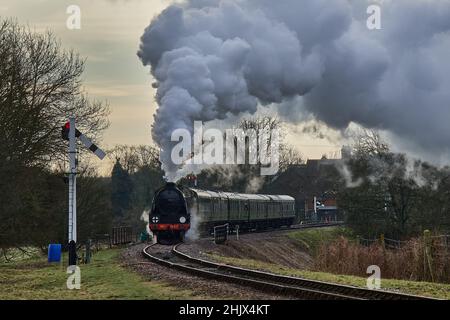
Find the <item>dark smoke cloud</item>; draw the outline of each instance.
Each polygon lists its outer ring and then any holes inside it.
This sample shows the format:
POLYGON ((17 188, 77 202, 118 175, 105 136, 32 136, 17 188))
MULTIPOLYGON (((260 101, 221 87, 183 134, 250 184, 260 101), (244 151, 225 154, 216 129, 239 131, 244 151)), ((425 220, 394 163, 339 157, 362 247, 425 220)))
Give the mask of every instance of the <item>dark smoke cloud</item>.
POLYGON ((281 116, 300 122, 303 114, 310 114, 334 128, 345 129, 352 122, 371 128, 384 129, 396 137, 397 141, 407 140, 408 144, 438 155, 449 152, 450 130, 448 123, 450 116, 450 0, 401 0, 381 1, 382 30, 369 30, 366 26, 366 7, 374 2, 337 0, 253 0, 215 1, 193 0, 170 6, 151 22, 143 34, 138 55, 145 65, 149 65, 158 85, 157 100, 160 106, 155 117, 152 137, 163 149, 162 158, 166 172, 174 172, 175 168, 170 161, 170 133, 177 128, 186 128, 192 131, 193 120, 207 121, 226 118, 230 114, 256 111, 258 105, 278 104, 281 116))

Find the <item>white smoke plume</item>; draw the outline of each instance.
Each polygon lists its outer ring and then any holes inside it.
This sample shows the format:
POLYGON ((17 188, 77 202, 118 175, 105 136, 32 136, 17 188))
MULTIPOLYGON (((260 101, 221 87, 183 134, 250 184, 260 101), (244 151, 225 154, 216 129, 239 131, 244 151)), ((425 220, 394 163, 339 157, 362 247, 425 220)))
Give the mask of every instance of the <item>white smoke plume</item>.
POLYGON ((257 193, 262 187, 265 181, 263 176, 253 176, 248 182, 246 186, 245 192, 250 193, 257 193))
POLYGON ((350 168, 348 166, 344 161, 342 161, 335 166, 338 171, 343 179, 347 188, 352 188, 360 186, 363 182, 363 178, 358 178, 356 179, 354 178, 350 168))
POLYGON ((153 237, 153 234, 149 228, 149 216, 150 210, 144 210, 140 218, 140 220, 145 222, 146 224, 146 230, 147 234, 148 234, 153 237))
POLYGON ((430 164, 419 159, 413 158, 407 155, 401 154, 391 154, 394 158, 390 159, 374 156, 364 159, 368 162, 366 164, 370 170, 370 174, 364 177, 357 177, 353 174, 352 169, 346 159, 339 161, 334 164, 336 168, 343 180, 347 188, 353 188, 361 186, 367 179, 371 184, 378 185, 383 184, 395 178, 414 183, 418 188, 427 187, 436 190, 439 186, 439 181, 436 177, 437 172, 444 173, 450 172, 450 167, 444 167, 442 168, 430 166, 430 164))
POLYGON ((369 30, 366 25, 368 5, 374 1, 354 0, 211 0, 191 0, 171 5, 152 21, 143 34, 138 54, 144 65, 151 65, 151 72, 156 80, 158 108, 152 132, 153 138, 162 149, 161 157, 163 168, 170 179, 176 178, 173 173, 176 169, 170 158, 173 143, 169 140, 173 130, 179 128, 192 129, 194 120, 208 121, 227 118, 229 114, 254 113, 259 105, 277 104, 281 114, 299 122, 299 114, 309 114, 333 128, 343 130, 352 122, 367 128, 376 128, 386 130, 412 148, 419 149, 438 156, 449 155, 450 127, 450 89, 450 0, 392 0, 378 1, 381 7, 382 30, 369 30))
POLYGON ((190 210, 190 227, 186 234, 186 239, 192 240, 196 240, 200 238, 200 228, 201 218, 197 213, 196 207, 194 204, 190 210))

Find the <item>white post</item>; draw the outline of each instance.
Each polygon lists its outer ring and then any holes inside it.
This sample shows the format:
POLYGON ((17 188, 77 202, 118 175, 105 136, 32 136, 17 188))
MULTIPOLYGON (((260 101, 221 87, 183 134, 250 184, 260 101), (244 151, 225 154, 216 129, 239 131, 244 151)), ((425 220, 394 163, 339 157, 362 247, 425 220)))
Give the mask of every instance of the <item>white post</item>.
POLYGON ((76 125, 74 116, 70 118, 69 143, 69 161, 70 165, 69 180, 69 232, 69 242, 72 240, 76 242, 77 240, 76 201, 76 142, 75 131, 76 125))
POLYGON ((314 213, 317 213, 317 198, 315 195, 313 199, 314 203, 314 208, 313 206, 314 210, 314 213))

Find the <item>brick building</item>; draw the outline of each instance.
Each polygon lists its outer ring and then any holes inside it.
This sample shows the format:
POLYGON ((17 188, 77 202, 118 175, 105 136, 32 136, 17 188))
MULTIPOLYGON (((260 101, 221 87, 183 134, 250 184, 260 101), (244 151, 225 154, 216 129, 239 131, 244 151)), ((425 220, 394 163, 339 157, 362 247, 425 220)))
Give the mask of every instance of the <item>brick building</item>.
POLYGON ((273 181, 264 188, 263 193, 282 194, 290 195, 296 199, 296 208, 299 221, 327 221, 342 220, 338 206, 337 199, 337 192, 340 175, 336 167, 342 162, 342 159, 327 159, 324 157, 321 159, 310 159, 304 164, 292 166, 282 173, 273 179, 273 181), (314 198, 316 201, 316 206, 314 206, 314 198))

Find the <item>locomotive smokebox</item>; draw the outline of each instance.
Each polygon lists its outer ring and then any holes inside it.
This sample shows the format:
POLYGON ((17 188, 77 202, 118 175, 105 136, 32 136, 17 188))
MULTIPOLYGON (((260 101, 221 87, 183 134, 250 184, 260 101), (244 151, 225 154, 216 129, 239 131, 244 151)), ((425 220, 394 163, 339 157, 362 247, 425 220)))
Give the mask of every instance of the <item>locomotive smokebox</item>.
POLYGON ((158 244, 170 239, 172 240, 183 241, 185 233, 190 227, 190 216, 185 198, 182 192, 178 189, 176 184, 172 182, 167 182, 164 186, 156 191, 154 197, 153 196, 152 208, 149 215, 149 227, 150 229, 156 237, 158 244))

